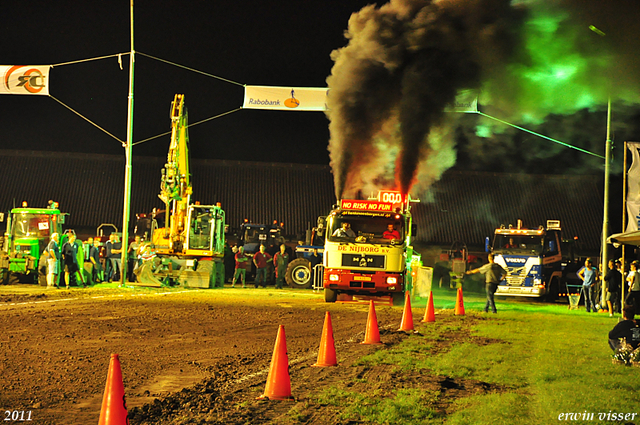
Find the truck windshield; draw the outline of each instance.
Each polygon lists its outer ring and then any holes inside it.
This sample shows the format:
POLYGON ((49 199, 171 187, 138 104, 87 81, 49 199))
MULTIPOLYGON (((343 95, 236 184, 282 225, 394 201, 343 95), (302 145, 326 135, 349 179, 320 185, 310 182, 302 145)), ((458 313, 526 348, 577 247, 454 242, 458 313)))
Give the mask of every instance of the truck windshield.
POLYGON ((345 241, 354 242, 357 237, 364 237, 367 243, 397 244, 402 242, 406 236, 405 233, 402 220, 382 216, 378 217, 349 215, 337 215, 330 220, 328 236, 330 241, 344 242, 345 241))
POLYGON ((13 213, 13 228, 12 233, 14 238, 23 238, 27 237, 40 238, 49 238, 51 233, 50 228, 49 214, 33 214, 24 212, 22 213, 13 213))
POLYGON ((265 229, 255 228, 245 228, 244 239, 245 243, 249 244, 250 243, 261 243, 266 241, 268 233, 265 229))
POLYGON ((529 254, 533 253, 538 254, 542 254, 544 243, 544 235, 503 235, 497 234, 494 239, 493 250, 494 253, 514 254, 529 254))
POLYGON ((281 242, 281 233, 280 229, 269 226, 258 226, 249 226, 245 228, 243 235, 244 244, 262 244, 266 246, 270 246, 281 242))

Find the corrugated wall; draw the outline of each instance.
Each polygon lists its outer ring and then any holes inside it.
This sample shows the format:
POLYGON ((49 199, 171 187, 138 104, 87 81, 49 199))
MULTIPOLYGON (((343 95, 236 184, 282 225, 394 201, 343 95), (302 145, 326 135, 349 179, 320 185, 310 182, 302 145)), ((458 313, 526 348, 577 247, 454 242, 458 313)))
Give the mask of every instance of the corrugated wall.
MULTIPOLYGON (((445 246, 459 240, 471 245, 481 245, 497 225, 515 223, 519 217, 527 227, 544 225, 547 219, 561 219, 565 237, 578 236, 581 247, 590 250, 599 249, 602 221, 602 191, 599 177, 592 176, 533 175, 463 172, 449 170, 433 187, 429 198, 423 197, 413 210, 418 228, 418 240, 445 246)), ((230 227, 237 227, 245 217, 256 223, 270 223, 274 220, 285 223, 285 234, 295 236, 315 224, 317 216, 327 213, 335 201, 332 175, 328 166, 191 159, 193 193, 192 200, 207 204, 222 202, 230 227)), ((32 206, 45 206, 49 198, 58 201, 62 210, 71 214, 66 226, 72 228, 94 229, 102 223, 113 223, 120 229, 122 221, 124 175, 124 157, 99 155, 0 150, 0 181, 4 184, 0 196, 0 209, 5 212, 25 199, 32 206)), ((161 171, 165 158, 134 157, 131 205, 132 214, 149 211, 164 204, 158 199, 161 171)))
POLYGON ((599 178, 594 176, 536 175, 465 172, 448 170, 432 189, 431 199, 425 199, 415 211, 415 218, 418 223, 420 232, 417 238, 437 243, 450 243, 459 240, 471 245, 481 245, 487 235, 491 237, 496 226, 514 224, 521 218, 525 227, 537 227, 545 224, 548 219, 560 220, 565 238, 578 237, 579 247, 588 250, 599 249, 602 229, 603 196, 599 178))

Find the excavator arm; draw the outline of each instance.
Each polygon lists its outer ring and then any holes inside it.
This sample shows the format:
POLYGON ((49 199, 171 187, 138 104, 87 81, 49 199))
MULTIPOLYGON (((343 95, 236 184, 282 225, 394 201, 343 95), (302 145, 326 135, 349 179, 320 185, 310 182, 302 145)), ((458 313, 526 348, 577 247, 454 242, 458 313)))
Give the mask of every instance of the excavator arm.
POLYGON ((187 210, 192 192, 192 187, 190 181, 188 135, 188 118, 187 109, 184 103, 184 95, 176 94, 172 103, 170 115, 171 121, 171 140, 166 163, 162 171, 161 184, 159 197, 165 204, 167 226, 162 237, 169 240, 169 251, 181 251, 185 238, 187 215, 187 210))

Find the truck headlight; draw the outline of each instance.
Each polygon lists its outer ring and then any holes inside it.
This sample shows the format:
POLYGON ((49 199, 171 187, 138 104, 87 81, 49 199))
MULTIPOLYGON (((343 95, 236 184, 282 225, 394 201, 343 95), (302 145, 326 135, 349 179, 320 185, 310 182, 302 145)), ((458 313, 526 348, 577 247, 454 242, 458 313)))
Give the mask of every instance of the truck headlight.
POLYGON ((386 279, 386 283, 389 284, 396 284, 397 282, 397 277, 387 277, 386 279))
POLYGON ((336 282, 339 281, 339 275, 335 274, 330 274, 329 276, 329 280, 332 281, 336 282))

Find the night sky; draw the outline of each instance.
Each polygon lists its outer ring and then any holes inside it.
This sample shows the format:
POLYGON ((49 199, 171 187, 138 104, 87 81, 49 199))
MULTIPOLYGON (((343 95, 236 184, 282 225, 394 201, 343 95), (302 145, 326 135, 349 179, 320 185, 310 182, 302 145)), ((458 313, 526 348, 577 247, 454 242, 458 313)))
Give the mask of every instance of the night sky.
MULTIPOLYGON (((349 43, 344 36, 351 15, 372 2, 359 0, 310 2, 279 1, 265 2, 194 0, 137 1, 135 5, 135 46, 136 50, 134 142, 169 131, 169 108, 175 93, 184 93, 191 124, 241 107, 244 88, 151 59, 146 54, 246 85, 326 87, 334 63, 329 54, 349 43)), ((526 18, 514 27, 513 48, 509 57, 488 64, 494 79, 481 80, 480 110, 602 155, 606 121, 606 90, 614 92, 613 118, 614 160, 620 163, 623 140, 638 140, 640 125, 638 64, 640 3, 634 0, 596 1, 511 1, 516 14, 526 9, 526 18), (576 77, 559 85, 557 66, 577 68, 576 77), (581 106, 562 104, 585 96, 592 102, 581 106), (603 38, 587 29, 593 23, 607 33, 603 38), (504 70, 505 78, 496 77, 496 70, 504 70), (564 61, 575 58, 575 66, 564 61)), ((129 2, 125 0, 103 1, 37 0, 26 3, 5 0, 0 20, 0 65, 34 65, 53 64, 129 52, 129 2)), ((243 110, 190 128, 191 152, 193 158, 329 164, 329 119, 321 112, 243 110)), ((537 173, 601 173, 602 160, 469 114, 450 135, 456 155, 455 166, 464 169, 537 173)), ((0 95, 0 148, 123 155, 122 145, 52 99, 44 96, 0 95)), ((53 67, 50 76, 50 94, 123 140, 126 136, 128 81, 128 56, 123 56, 122 71, 116 58, 53 67)), ((134 155, 165 156, 170 138, 166 136, 135 146, 134 155)), ((475 4, 482 6, 483 0, 450 0, 439 2, 457 13, 475 4)), ((395 4, 430 4, 416 0, 395 0, 395 4)))
MULTIPOLYGON (((243 84, 255 85, 324 87, 332 65, 330 52, 346 44, 343 34, 351 14, 371 2, 357 0, 310 2, 288 1, 253 2, 243 1, 224 2, 207 0, 137 0, 134 5, 136 62, 135 69, 134 141, 138 141, 168 131, 170 127, 169 110, 175 93, 184 93, 191 123, 239 108, 243 100, 244 88, 144 57, 143 53, 243 84)), ((4 2, 0 25, 0 65, 29 65, 56 64, 129 51, 129 1, 104 1, 38 0, 28 3, 4 2)), ((192 158, 328 164, 328 120, 322 112, 297 112, 242 110, 189 129, 192 158)), ((52 99, 44 96, 1 95, 0 100, 0 148, 13 149, 114 154, 124 154, 120 143, 85 121, 52 99)), ((128 80, 128 56, 122 56, 123 71, 115 58, 53 67, 50 76, 50 94, 121 139, 126 139, 128 80)), ((165 137, 134 146, 134 155, 166 156, 169 138, 165 137)))

